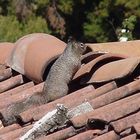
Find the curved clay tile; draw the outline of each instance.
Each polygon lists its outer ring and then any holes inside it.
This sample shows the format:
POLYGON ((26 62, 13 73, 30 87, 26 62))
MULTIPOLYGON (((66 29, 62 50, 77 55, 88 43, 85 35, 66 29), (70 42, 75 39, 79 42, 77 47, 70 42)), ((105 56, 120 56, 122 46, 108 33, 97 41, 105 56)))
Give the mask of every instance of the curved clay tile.
POLYGON ((42 33, 35 33, 24 36, 15 43, 15 48, 12 53, 10 60, 9 58, 9 63, 12 68, 22 74, 26 75, 28 78, 33 80, 34 81, 39 82, 43 80, 43 75, 48 65, 62 53, 66 45, 64 42, 55 37, 54 36, 42 33))
POLYGON ((4 64, 7 65, 7 61, 14 47, 14 43, 5 42, 1 42, 3 43, 0 43, 0 64, 4 64))
POLYGON ((131 57, 129 58, 128 58, 121 60, 116 61, 108 63, 102 66, 95 71, 88 82, 89 83, 97 82, 97 83, 101 82, 105 82, 117 79, 119 79, 131 74, 139 64, 140 62, 140 57, 131 57))
POLYGON ((113 42, 105 43, 101 43, 87 44, 90 49, 94 51, 102 51, 112 53, 116 53, 133 57, 136 56, 140 56, 140 40, 135 40, 135 41, 119 42, 113 42))
POLYGON ((102 52, 97 51, 99 52, 95 51, 97 52, 92 51, 92 52, 87 53, 83 55, 81 60, 83 61, 81 62, 85 64, 100 56, 106 53, 102 52))
POLYGON ((125 56, 117 54, 114 54, 109 53, 99 56, 91 61, 84 65, 82 65, 82 66, 75 75, 73 79, 75 79, 80 78, 82 82, 83 83, 88 82, 93 73, 101 66, 107 63, 118 60, 125 58, 125 56))

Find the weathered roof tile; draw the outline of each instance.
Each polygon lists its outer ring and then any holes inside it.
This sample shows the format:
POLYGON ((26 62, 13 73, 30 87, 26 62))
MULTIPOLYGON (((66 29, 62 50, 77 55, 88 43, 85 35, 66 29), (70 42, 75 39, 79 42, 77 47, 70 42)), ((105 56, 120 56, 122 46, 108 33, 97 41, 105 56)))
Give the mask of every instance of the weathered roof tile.
POLYGON ((10 56, 12 51, 14 48, 14 43, 6 42, 1 42, 0 45, 0 64, 8 65, 7 62, 10 56))
POLYGON ((11 68, 6 68, 8 69, 0 69, 0 82, 9 78, 12 76, 12 72, 11 68))
POLYGON ((79 116, 73 117, 71 120, 74 126, 77 127, 81 127, 85 125, 86 125, 87 121, 90 119, 97 120, 95 119, 103 120, 107 122, 112 122, 110 121, 116 120, 132 113, 138 111, 139 107, 140 96, 140 92, 139 94, 133 95, 131 98, 131 96, 115 102, 110 104, 94 110, 94 111, 89 112, 85 114, 83 114, 79 116))
POLYGON ((101 130, 97 130, 99 129, 95 130, 88 130, 84 132, 80 133, 79 134, 68 139, 69 140, 90 140, 97 137, 101 132, 101 130))
POLYGON ((97 43, 89 44, 89 43, 87 44, 89 47, 90 48, 94 51, 99 51, 106 52, 115 53, 128 56, 133 57, 140 56, 140 50, 139 48, 140 40, 132 40, 134 41, 120 42, 115 42, 101 43, 97 43))
POLYGON ((56 132, 48 135, 49 136, 44 136, 38 139, 39 140, 47 140, 45 139, 52 140, 59 140, 66 139, 75 135, 76 135, 76 131, 73 127, 70 127, 66 128, 62 130, 56 132))
POLYGON ((132 126, 134 127, 134 128, 138 136, 139 134, 140 136, 140 121, 132 126))
MULTIPOLYGON (((31 123, 38 120, 50 111, 54 110, 59 102, 65 106, 68 107, 69 112, 76 110, 81 112, 75 115, 71 115, 70 121, 63 127, 39 138, 39 140, 51 139, 55 140, 60 139, 78 139, 85 140, 89 139, 100 140, 129 140, 138 139, 140 135, 139 105, 140 99, 140 82, 139 78, 140 74, 139 69, 139 59, 140 53, 137 46, 139 46, 140 41, 132 41, 130 42, 116 43, 90 44, 91 49, 97 50, 94 52, 90 52, 84 55, 82 59, 83 65, 76 74, 71 82, 74 85, 70 86, 70 93, 66 96, 46 104, 40 106, 32 107, 19 114, 22 120, 22 122, 4 127, 0 129, 0 139, 7 140, 17 140, 27 132, 32 127, 31 123), (85 109, 79 108, 86 104, 87 104, 93 109, 85 109)), ((52 62, 65 48, 65 43, 50 35, 39 33, 25 36, 17 41, 16 43, 6 43, 8 47, 4 47, 0 42, 0 54, 7 50, 7 52, 0 56, 0 103, 0 112, 3 117, 6 117, 8 112, 7 107, 12 103, 25 100, 25 99, 34 94, 42 91, 44 83, 36 84, 29 79, 39 82, 42 81, 44 71, 48 71, 51 66, 52 62), (52 50, 51 54, 47 53, 46 46, 52 50), (40 49, 41 45, 45 46, 44 50, 40 49), (36 64, 35 58, 38 60, 36 64), (13 68, 18 71, 19 72, 14 71, 13 68), (22 48, 25 52, 21 51, 22 48), (53 40, 48 40, 48 38, 53 40)))
POLYGON ((40 33, 34 33, 25 36, 19 39, 15 44, 15 48, 14 48, 10 58, 9 59, 9 64, 12 68, 20 73, 25 75, 29 78, 35 81, 39 82, 43 80, 43 75, 47 66, 51 63, 50 62, 57 58, 62 52, 64 49, 66 45, 64 42, 53 36, 48 34, 40 33))
POLYGON ((11 96, 13 96, 17 94, 19 94, 19 96, 21 96, 21 92, 27 89, 28 91, 29 88, 34 86, 34 83, 33 82, 29 82, 29 83, 24 84, 17 87, 11 89, 0 94, 0 100, 3 100, 3 98, 11 98, 11 96))
POLYGON ((140 122, 140 112, 133 114, 124 118, 111 122, 111 124, 110 124, 113 128, 115 131, 115 132, 119 133, 128 128, 130 128, 136 123, 140 122))
POLYGON ((3 117, 7 116, 7 113, 9 113, 7 110, 7 108, 10 104, 25 100, 25 99, 34 94, 37 92, 41 92, 43 87, 43 84, 45 83, 40 83, 42 84, 39 84, 35 86, 29 88, 20 92, 20 94, 16 94, 7 99, 6 98, 6 103, 4 99, 2 103, 1 101, 0 107, 1 111, 0 111, 3 117))
POLYGON ((23 82, 23 78, 22 75, 16 75, 18 76, 11 77, 11 78, 6 80, 2 82, 0 82, 0 93, 4 92, 19 85, 23 84, 24 80, 23 82))
POLYGON ((0 130, 0 135, 3 135, 10 132, 18 129, 22 127, 18 124, 12 124, 12 125, 5 127, 1 129, 0 130))
POLYGON ((132 95, 136 92, 140 90, 140 85, 139 87, 140 83, 140 80, 139 80, 132 82, 128 84, 113 90, 94 99, 90 102, 92 105, 94 109, 101 107, 116 101, 123 98, 128 96, 131 95, 132 95))
POLYGON ((52 110, 56 107, 56 104, 61 103, 66 105, 69 109, 86 101, 91 100, 91 99, 101 95, 109 91, 114 89, 115 87, 116 89, 116 85, 115 82, 110 82, 112 83, 109 83, 96 90, 93 89, 91 85, 89 88, 89 86, 79 90, 79 91, 74 92, 66 96, 49 103, 45 105, 43 105, 34 109, 27 110, 27 111, 20 114, 21 117, 24 122, 27 122, 33 118, 35 119, 33 120, 37 120, 44 115, 46 114, 44 113, 52 110))
MULTIPOLYGON (((86 75, 88 74, 90 79, 91 75, 89 75, 91 72, 91 74, 97 70, 97 68, 98 68, 104 64, 106 64, 106 63, 118 60, 125 58, 127 57, 121 55, 115 54, 105 54, 103 55, 102 55, 98 57, 95 59, 94 59, 88 63, 84 65, 78 70, 73 79, 80 78, 82 76, 84 80, 86 78, 84 77, 88 77, 86 75)), ((88 78, 87 80, 89 80, 88 78)))
POLYGON ((136 134, 133 134, 129 135, 119 140, 136 140, 136 134))
POLYGON ((119 135, 117 135, 114 131, 110 131, 110 132, 104 134, 93 139, 94 140, 119 140, 120 139, 119 135))
POLYGON ((127 76, 131 74, 139 64, 140 62, 140 57, 131 57, 133 58, 129 58, 125 59, 112 62, 106 64, 102 66, 97 70, 94 72, 90 79, 88 83, 99 82, 105 82, 113 80, 122 78, 127 76))
POLYGON ((31 125, 17 129, 14 130, 4 134, 0 135, 0 139, 5 140, 9 140, 7 139, 12 140, 13 140, 17 138, 18 138, 24 134, 31 128, 32 128, 32 125, 31 125))

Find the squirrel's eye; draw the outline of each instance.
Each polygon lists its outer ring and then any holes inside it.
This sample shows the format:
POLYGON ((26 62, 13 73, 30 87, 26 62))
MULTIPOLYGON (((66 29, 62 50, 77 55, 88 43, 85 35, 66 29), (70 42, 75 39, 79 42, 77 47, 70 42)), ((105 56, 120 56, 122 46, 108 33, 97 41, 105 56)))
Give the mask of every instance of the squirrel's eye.
POLYGON ((82 44, 81 42, 80 45, 83 49, 84 45, 83 42, 82 44))

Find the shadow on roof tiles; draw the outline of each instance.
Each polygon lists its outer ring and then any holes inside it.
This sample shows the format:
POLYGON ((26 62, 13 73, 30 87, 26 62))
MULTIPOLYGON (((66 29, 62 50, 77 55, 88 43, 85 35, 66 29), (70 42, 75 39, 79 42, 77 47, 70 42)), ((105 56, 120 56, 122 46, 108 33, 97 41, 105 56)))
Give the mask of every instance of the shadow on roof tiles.
POLYGON ((140 62, 140 57, 133 57, 131 58, 127 58, 122 60, 118 60, 113 62, 108 62, 110 63, 105 64, 100 67, 94 72, 90 78, 91 79, 87 82, 89 83, 96 83, 107 82, 113 80, 120 79, 129 75, 131 75, 139 64, 140 62))
POLYGON ((98 57, 95 59, 94 59, 81 67, 77 72, 74 77, 73 80, 79 80, 80 82, 80 84, 84 84, 88 83, 90 79, 94 72, 96 72, 96 70, 97 70, 102 66, 110 62, 119 60, 125 58, 125 56, 114 54, 105 54, 103 55, 102 55, 98 57))

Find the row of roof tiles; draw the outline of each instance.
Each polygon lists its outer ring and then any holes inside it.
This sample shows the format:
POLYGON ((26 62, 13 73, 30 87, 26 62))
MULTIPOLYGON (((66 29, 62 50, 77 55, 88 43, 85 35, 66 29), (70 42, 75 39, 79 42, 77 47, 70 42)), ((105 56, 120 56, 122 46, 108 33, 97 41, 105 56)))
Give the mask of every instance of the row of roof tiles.
MULTIPOLYGON (((71 93, 66 96, 49 103, 26 110, 19 114, 22 122, 17 122, 11 125, 0 128, 0 139, 5 140, 9 139, 16 140, 23 135, 30 129, 32 128, 32 123, 38 120, 46 114, 46 113, 55 109, 57 104, 60 103, 64 104, 70 110, 80 105, 85 102, 89 103, 93 109, 91 110, 72 117, 69 124, 59 130, 48 135, 37 138, 40 140, 46 140, 44 139, 55 140, 68 139, 76 140, 80 139, 85 140, 107 140, 105 139, 114 140, 135 140, 140 138, 140 115, 139 111, 140 93, 139 67, 140 55, 138 45, 140 41, 133 41, 129 42, 106 43, 100 44, 88 44, 93 51, 84 55, 82 61, 83 65, 75 75, 71 83, 70 88, 71 93), (133 54, 131 54, 130 48, 133 49, 133 54)), ((3 117, 7 115, 7 108, 11 103, 15 103, 23 100, 36 93, 41 91, 43 87, 43 78, 46 77, 48 71, 53 61, 61 54, 65 47, 65 43, 54 37, 49 35, 37 33, 35 34, 28 35, 20 39, 15 43, 0 43, 0 65, 1 63, 0 72, 0 112, 3 117)))

